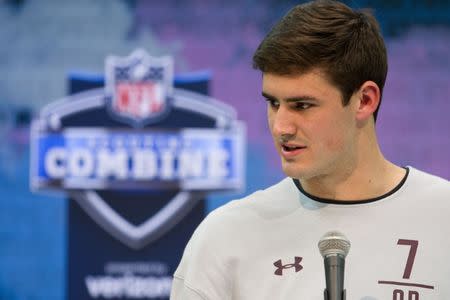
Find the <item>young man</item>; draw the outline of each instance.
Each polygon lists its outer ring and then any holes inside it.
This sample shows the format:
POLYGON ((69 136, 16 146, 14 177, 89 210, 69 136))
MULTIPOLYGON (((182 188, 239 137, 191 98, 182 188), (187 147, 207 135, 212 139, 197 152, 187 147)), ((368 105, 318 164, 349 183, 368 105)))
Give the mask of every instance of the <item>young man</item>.
POLYGON ((175 273, 171 300, 215 299, 306 299, 322 299, 325 282, 323 259, 316 246, 322 235, 331 230, 339 230, 347 236, 352 245, 346 264, 345 285, 348 299, 450 299, 450 266, 448 262, 450 226, 450 185, 448 181, 409 167, 399 167, 386 160, 380 150, 375 133, 375 121, 387 72, 386 50, 377 22, 369 13, 354 11, 342 3, 331 1, 315 1, 294 8, 270 31, 253 55, 254 66, 263 72, 262 93, 267 100, 269 126, 287 178, 275 185, 241 200, 232 202, 212 212, 197 229, 186 248, 181 263, 175 273))

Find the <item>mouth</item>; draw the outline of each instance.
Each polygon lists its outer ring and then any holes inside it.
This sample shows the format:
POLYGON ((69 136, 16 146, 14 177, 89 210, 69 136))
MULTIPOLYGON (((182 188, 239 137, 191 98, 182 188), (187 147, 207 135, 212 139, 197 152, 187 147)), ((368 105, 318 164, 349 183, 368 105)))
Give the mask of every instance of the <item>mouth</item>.
POLYGON ((282 143, 281 146, 283 151, 290 152, 300 149, 303 149, 307 147, 302 145, 290 143, 282 143))
POLYGON ((291 144, 281 144, 282 155, 287 158, 291 158, 299 154, 305 149, 306 149, 306 146, 291 144))
POLYGON ((283 151, 287 152, 291 152, 296 150, 305 148, 307 147, 301 146, 294 146, 282 145, 282 147, 283 151))

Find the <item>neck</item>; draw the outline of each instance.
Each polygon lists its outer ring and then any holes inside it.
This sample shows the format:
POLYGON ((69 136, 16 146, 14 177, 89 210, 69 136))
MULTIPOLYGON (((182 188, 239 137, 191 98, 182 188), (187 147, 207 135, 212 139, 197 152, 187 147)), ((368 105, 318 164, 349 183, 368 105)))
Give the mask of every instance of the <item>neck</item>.
POLYGON ((396 187, 404 177, 406 172, 403 168, 397 166, 385 159, 380 150, 375 133, 375 129, 365 134, 361 134, 353 155, 350 156, 354 159, 342 163, 341 166, 336 166, 335 169, 327 174, 323 174, 310 178, 301 180, 302 186, 305 191, 314 196, 333 200, 346 201, 344 200, 353 201, 375 198, 387 193, 396 187))

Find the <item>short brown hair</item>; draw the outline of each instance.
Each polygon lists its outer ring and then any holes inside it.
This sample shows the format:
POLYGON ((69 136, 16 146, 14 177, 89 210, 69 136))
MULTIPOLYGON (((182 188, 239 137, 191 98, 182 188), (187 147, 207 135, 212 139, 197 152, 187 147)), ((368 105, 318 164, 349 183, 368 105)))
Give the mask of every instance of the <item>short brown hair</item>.
MULTIPOLYGON (((379 25, 370 12, 366 11, 355 11, 339 1, 319 0, 296 6, 292 9, 274 26, 258 47, 253 56, 253 67, 260 70, 264 73, 272 73, 282 75, 303 74, 315 68, 319 68, 324 71, 330 81, 341 91, 343 98, 343 106, 347 105, 353 93, 366 81, 370 80, 375 82, 379 87, 382 94, 387 72, 387 57, 385 45, 381 35, 379 25)), ((378 107, 374 114, 375 121, 378 113, 378 107)))

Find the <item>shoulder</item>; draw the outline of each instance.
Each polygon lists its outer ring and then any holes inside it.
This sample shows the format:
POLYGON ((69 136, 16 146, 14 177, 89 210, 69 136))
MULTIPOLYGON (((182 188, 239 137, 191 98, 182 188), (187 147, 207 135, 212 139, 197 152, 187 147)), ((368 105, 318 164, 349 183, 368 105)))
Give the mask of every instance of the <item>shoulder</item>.
MULTIPOLYGON (((270 219, 281 217, 294 211, 299 205, 298 196, 298 192, 291 178, 286 178, 278 183, 264 190, 257 191, 241 199, 234 200, 210 212, 197 228, 191 238, 184 252, 182 262, 177 273, 184 269, 184 264, 196 265, 195 260, 205 260, 206 256, 211 259, 232 260, 233 255, 237 253, 241 250, 239 240, 244 239, 247 234, 252 234, 259 228, 259 224, 270 219)), ((219 262, 215 261, 210 264, 223 264, 225 261, 219 262)))
MULTIPOLYGON (((431 208, 448 211, 450 196, 450 182, 445 179, 408 166, 409 173, 403 187, 398 191, 398 196, 411 204, 412 203, 418 203, 419 207, 426 209, 431 208)), ((401 200, 399 203, 403 203, 401 200)))
POLYGON ((192 253, 203 252, 207 249, 217 251, 224 251, 225 248, 229 256, 233 253, 233 246, 230 246, 230 242, 239 240, 248 233, 252 233, 261 223, 271 219, 282 217, 293 212, 299 206, 298 195, 299 193, 294 184, 292 178, 286 178, 278 183, 266 189, 257 191, 241 199, 233 200, 209 213, 206 217, 196 229, 187 246, 185 253, 192 253))
POLYGON ((263 190, 259 190, 243 198, 239 199, 233 200, 209 213, 208 215, 200 225, 195 235, 206 234, 210 232, 215 235, 219 232, 225 234, 229 231, 233 231, 237 227, 242 228, 241 226, 264 219, 280 217, 290 213, 299 206, 298 197, 299 193, 292 179, 286 178, 275 184, 263 190))
POLYGON ((408 187, 413 190, 426 192, 441 193, 445 194, 450 195, 450 182, 443 178, 425 172, 412 167, 408 167, 410 171, 409 177, 407 181, 408 183, 408 187))
POLYGON ((207 219, 216 219, 220 222, 224 222, 228 221, 235 222, 241 220, 247 221, 254 218, 261 219, 275 218, 284 216, 291 213, 299 207, 299 192, 291 178, 286 178, 275 184, 263 190, 257 191, 249 195, 244 198, 231 201, 225 205, 211 212, 207 219))

